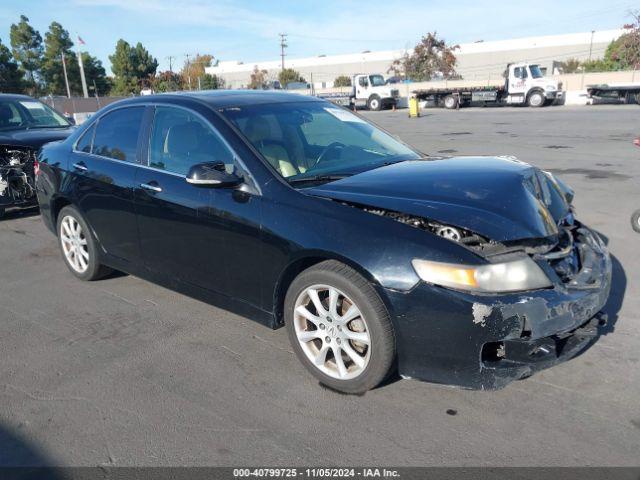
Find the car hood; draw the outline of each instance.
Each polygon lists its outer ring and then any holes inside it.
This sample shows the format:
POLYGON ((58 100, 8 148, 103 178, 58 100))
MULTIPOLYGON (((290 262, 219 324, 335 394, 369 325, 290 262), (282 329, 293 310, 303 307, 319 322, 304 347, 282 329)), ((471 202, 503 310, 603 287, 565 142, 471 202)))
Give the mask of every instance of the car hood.
POLYGON ((66 128, 34 128, 18 130, 0 131, 0 145, 22 146, 37 149, 46 143, 65 139, 74 131, 75 127, 70 127, 66 128))
POLYGON ((319 186, 303 189, 309 194, 364 206, 370 206, 417 216, 466 229, 496 241, 509 241, 553 236, 558 233, 558 225, 569 213, 572 192, 549 174, 512 157, 451 157, 401 162, 362 173, 319 186))

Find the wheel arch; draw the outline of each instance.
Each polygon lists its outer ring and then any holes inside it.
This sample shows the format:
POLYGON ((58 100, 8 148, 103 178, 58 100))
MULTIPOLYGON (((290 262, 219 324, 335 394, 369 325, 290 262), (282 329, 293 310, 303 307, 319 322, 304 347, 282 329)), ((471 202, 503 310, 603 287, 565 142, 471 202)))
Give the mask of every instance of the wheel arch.
POLYGON ((291 284, 300 273, 305 270, 324 261, 333 260, 343 263, 353 269, 365 278, 371 284, 378 294, 389 311, 389 303, 380 284, 370 272, 359 264, 348 258, 331 252, 319 251, 306 251, 292 259, 288 265, 283 270, 279 276, 272 297, 275 325, 279 327, 284 325, 284 303, 287 292, 291 284))
MULTIPOLYGON (((51 211, 51 221, 55 231, 57 223, 59 214, 62 209, 67 206, 73 203, 67 198, 63 196, 58 196, 53 198, 51 202, 50 213, 51 211)), ((57 234, 57 230, 55 233, 57 234)))

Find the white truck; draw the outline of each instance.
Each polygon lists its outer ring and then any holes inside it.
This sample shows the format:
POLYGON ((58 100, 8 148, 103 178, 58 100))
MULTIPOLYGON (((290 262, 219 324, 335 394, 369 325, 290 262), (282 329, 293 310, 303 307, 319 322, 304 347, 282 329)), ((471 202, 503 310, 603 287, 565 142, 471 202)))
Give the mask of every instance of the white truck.
POLYGON ((520 63, 508 64, 505 73, 505 83, 501 85, 477 87, 459 87, 420 89, 412 92, 418 99, 426 101, 427 105, 452 109, 474 105, 527 105, 531 107, 539 107, 563 100, 562 83, 545 76, 537 64, 520 63))
POLYGON ((396 105, 399 95, 399 90, 387 84, 384 78, 381 74, 356 74, 351 77, 351 88, 349 92, 319 93, 315 95, 340 105, 351 107, 365 107, 371 110, 381 110, 384 108, 392 107, 396 105))

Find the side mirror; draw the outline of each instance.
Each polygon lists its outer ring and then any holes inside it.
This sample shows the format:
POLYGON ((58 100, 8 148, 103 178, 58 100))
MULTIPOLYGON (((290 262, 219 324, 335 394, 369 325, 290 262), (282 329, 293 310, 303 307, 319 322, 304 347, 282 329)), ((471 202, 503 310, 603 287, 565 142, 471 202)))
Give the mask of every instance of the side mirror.
POLYGON ((65 119, 72 125, 75 126, 76 124, 75 118, 73 116, 69 115, 65 115, 65 119))
POLYGON ((228 173, 225 168, 225 164, 221 162, 206 162, 191 166, 186 178, 187 183, 194 185, 203 187, 222 188, 231 188, 240 185, 243 181, 242 177, 237 175, 228 173))

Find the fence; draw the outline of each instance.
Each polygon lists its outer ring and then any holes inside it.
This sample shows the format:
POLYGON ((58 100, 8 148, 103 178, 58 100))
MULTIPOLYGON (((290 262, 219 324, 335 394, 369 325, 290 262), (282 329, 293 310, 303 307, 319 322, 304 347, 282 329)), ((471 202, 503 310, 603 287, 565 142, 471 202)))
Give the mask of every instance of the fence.
POLYGON ((70 115, 81 113, 92 113, 109 104, 128 97, 89 97, 91 98, 75 97, 68 98, 66 97, 52 97, 51 96, 41 98, 42 101, 58 111, 70 115))

